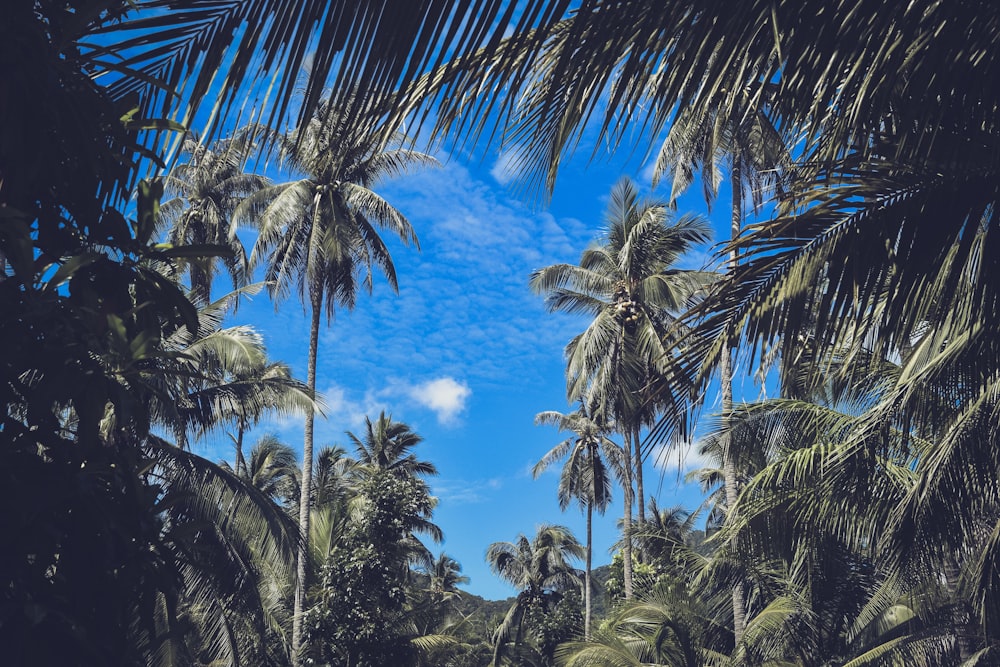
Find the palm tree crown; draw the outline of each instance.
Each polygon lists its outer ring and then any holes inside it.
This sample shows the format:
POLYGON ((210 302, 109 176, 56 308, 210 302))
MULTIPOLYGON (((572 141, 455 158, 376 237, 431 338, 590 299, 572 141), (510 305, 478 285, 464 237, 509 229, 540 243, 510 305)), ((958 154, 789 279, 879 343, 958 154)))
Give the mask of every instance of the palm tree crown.
POLYGON ((294 450, 273 434, 267 434, 259 439, 251 450, 244 474, 247 481, 266 496, 285 504, 296 501, 298 487, 298 462, 294 450))
POLYGON ((461 574, 462 568, 460 563, 443 552, 436 557, 428 570, 429 580, 429 589, 436 599, 447 599, 458 594, 458 585, 470 583, 469 577, 461 574))
POLYGON ((437 474, 436 468, 432 463, 419 460, 411 450, 424 439, 412 430, 407 424, 395 421, 383 411, 374 422, 369 417, 365 417, 365 430, 362 438, 348 432, 348 437, 355 447, 359 464, 383 471, 391 471, 398 474, 414 476, 428 476, 437 474))
MULTIPOLYGON (((266 263, 265 277, 275 295, 284 296, 295 288, 306 303, 321 302, 330 314, 337 304, 352 308, 360 285, 370 292, 373 284, 372 267, 378 267, 394 290, 397 286, 394 264, 379 232, 389 231, 407 243, 418 243, 415 232, 405 216, 371 189, 383 179, 396 176, 418 167, 438 164, 432 156, 403 148, 391 148, 373 132, 361 132, 344 119, 331 114, 332 102, 327 102, 301 127, 279 138, 281 161, 303 178, 268 187, 246 200, 237 211, 238 220, 248 220, 259 228, 260 234, 251 255, 252 264, 266 263)), ((400 144, 406 139, 397 135, 394 140, 400 144)))
POLYGON ((673 315, 683 312, 696 294, 712 282, 715 276, 709 272, 678 270, 673 267, 684 253, 709 239, 709 227, 703 219, 686 215, 672 223, 667 205, 662 202, 640 200, 636 187, 624 178, 614 187, 606 217, 607 226, 602 242, 587 249, 581 257, 579 265, 557 264, 531 273, 531 287, 537 293, 544 293, 549 310, 587 314, 593 318, 586 330, 567 346, 567 395, 600 398, 606 409, 613 400, 630 400, 626 393, 612 388, 627 378, 626 364, 648 362, 660 368, 671 355, 673 315))
POLYGON ((561 509, 565 510, 575 498, 582 508, 592 507, 601 512, 611 503, 611 472, 621 474, 621 448, 607 437, 610 427, 590 417, 582 405, 578 410, 567 414, 551 411, 539 413, 535 419, 536 425, 555 425, 562 431, 570 431, 573 435, 553 447, 533 468, 533 476, 537 478, 547 468, 561 459, 567 459, 559 477, 558 498, 561 509), (606 468, 610 461, 611 471, 606 468))
POLYGON ((169 225, 168 240, 175 245, 212 244, 227 247, 231 253, 219 257, 203 257, 186 260, 192 296, 203 303, 208 302, 218 259, 222 260, 232 280, 233 286, 238 288, 246 284, 248 276, 248 259, 243 245, 235 235, 230 233, 233 214, 243 199, 269 185, 270 181, 264 176, 244 172, 244 165, 254 148, 254 132, 244 130, 230 138, 219 140, 207 148, 193 135, 186 136, 181 152, 188 157, 187 161, 174 166, 165 179, 166 193, 175 195, 163 203, 159 210, 161 224, 169 225))
POLYGON ((567 528, 553 525, 541 525, 537 530, 535 537, 531 540, 521 534, 515 542, 497 542, 490 545, 487 551, 487 560, 495 574, 520 590, 534 596, 540 596, 578 582, 576 571, 569 566, 569 560, 583 557, 583 548, 567 528))

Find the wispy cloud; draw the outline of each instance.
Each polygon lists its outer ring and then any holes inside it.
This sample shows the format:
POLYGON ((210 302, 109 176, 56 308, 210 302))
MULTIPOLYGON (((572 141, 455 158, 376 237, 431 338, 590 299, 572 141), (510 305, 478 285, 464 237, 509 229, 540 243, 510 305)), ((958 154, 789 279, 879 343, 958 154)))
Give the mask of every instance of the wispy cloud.
POLYGON ((340 384, 356 386, 359 380, 367 387, 387 386, 390 376, 399 377, 404 370, 408 378, 465 378, 467 387, 484 382, 492 386, 508 385, 514 380, 538 383, 540 360, 560 360, 563 345, 581 328, 571 317, 546 315, 543 300, 530 292, 527 281, 532 270, 557 262, 574 262, 597 231, 572 218, 558 219, 548 213, 532 211, 473 177, 463 166, 447 163, 442 169, 431 170, 389 183, 380 192, 408 216, 419 234, 422 250, 418 253, 388 239, 401 286, 397 297, 378 279, 372 298, 359 297, 357 308, 351 313, 338 312, 333 325, 322 332, 319 366, 322 373, 334 368, 340 384))
POLYGON ((686 473, 697 469, 716 465, 708 457, 700 453, 701 442, 689 442, 670 446, 661 445, 652 452, 652 459, 656 468, 667 473, 686 473))
POLYGON ((510 184, 516 177, 516 153, 511 151, 507 151, 500 154, 490 171, 491 176, 501 185, 506 186, 510 184))
POLYGON ((435 479, 432 483, 432 490, 442 503, 469 504, 488 502, 495 493, 503 488, 503 481, 497 477, 488 479, 469 480, 447 479, 435 479))

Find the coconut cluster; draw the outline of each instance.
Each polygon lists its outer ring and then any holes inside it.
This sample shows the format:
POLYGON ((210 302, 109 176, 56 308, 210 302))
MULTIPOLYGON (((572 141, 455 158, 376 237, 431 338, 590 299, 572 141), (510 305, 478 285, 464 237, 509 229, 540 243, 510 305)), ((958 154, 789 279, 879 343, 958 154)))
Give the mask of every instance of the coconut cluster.
POLYGON ((616 318, 630 333, 634 330, 638 323, 640 318, 640 310, 636 303, 630 300, 618 302, 615 306, 616 310, 616 318))

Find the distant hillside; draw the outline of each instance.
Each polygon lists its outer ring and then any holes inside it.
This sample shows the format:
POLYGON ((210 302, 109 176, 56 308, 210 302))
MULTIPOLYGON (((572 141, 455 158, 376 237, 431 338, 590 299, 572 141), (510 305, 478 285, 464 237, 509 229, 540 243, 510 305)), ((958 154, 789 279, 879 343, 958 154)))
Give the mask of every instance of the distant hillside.
POLYGON ((510 607, 514 599, 513 597, 507 598, 503 600, 488 600, 477 595, 460 590, 459 598, 454 603, 455 608, 465 616, 469 616, 476 614, 484 620, 488 620, 492 616, 505 614, 510 607))
MULTIPOLYGON (((513 602, 515 597, 511 597, 501 600, 488 600, 468 592, 460 591, 460 596, 455 602, 455 608, 468 618, 469 622, 475 624, 481 623, 488 625, 492 618, 504 616, 513 602)), ((606 597, 604 593, 606 581, 610 573, 610 565, 604 565, 593 569, 592 574, 594 585, 593 601, 593 619, 602 619, 606 613, 607 605, 606 597)))

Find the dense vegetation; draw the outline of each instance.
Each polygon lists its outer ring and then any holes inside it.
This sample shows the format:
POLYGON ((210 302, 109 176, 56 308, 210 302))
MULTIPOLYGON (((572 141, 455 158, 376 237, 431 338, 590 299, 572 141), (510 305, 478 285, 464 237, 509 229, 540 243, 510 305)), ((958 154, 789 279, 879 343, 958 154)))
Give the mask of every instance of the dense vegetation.
POLYGON ((1000 295, 996 219, 1000 194, 1000 8, 992 2, 915 0, 547 1, 449 0, 309 3, 283 0, 26 0, 7 6, 0 36, 0 390, 6 409, 0 421, 0 644, 5 664, 662 665, 1000 665, 1000 295), (406 216, 378 194, 379 182, 433 162, 399 132, 404 123, 413 133, 479 149, 499 143, 523 177, 525 192, 542 196, 555 185, 561 160, 595 130, 606 145, 656 154, 656 177, 673 182, 669 198, 644 200, 626 179, 613 187, 604 232, 578 262, 539 269, 529 280, 552 310, 586 314, 587 328, 567 343, 567 397, 577 411, 539 415, 570 435, 541 459, 539 469, 563 461, 559 502, 601 514, 616 484, 624 500, 621 547, 606 581, 607 609, 596 610, 589 546, 558 525, 490 545, 489 563, 519 594, 491 618, 464 611, 459 564, 423 543, 440 538, 420 436, 386 414, 371 417, 346 450, 313 451, 319 327, 336 307, 349 309, 380 273, 395 288, 395 268, 380 233, 417 242, 406 216), (249 325, 224 326, 242 295, 267 288, 276 299, 296 292, 311 314, 308 378, 296 380, 249 325), (700 418, 712 431, 698 443, 711 466, 696 473, 708 497, 703 511, 659 508, 644 489, 643 472, 653 448, 685 442, 700 418), (683 252, 706 237, 705 222, 673 213, 672 202, 700 175, 707 200, 729 193, 733 233, 716 273, 677 270, 683 252), (305 424, 304 460, 275 439, 244 443, 251 426, 276 413, 302 416, 305 424), (734 402, 731 386, 735 366, 776 382, 779 398, 750 404, 734 402), (234 434, 233 465, 202 460, 186 444, 215 428, 234 434), (296 178, 278 185, 246 166, 262 156, 280 161, 296 178), (720 414, 703 415, 704 390, 719 380, 720 414), (256 230, 256 246, 243 249, 234 230, 240 225, 256 230), (234 291, 221 297, 213 280, 224 268, 234 291))

